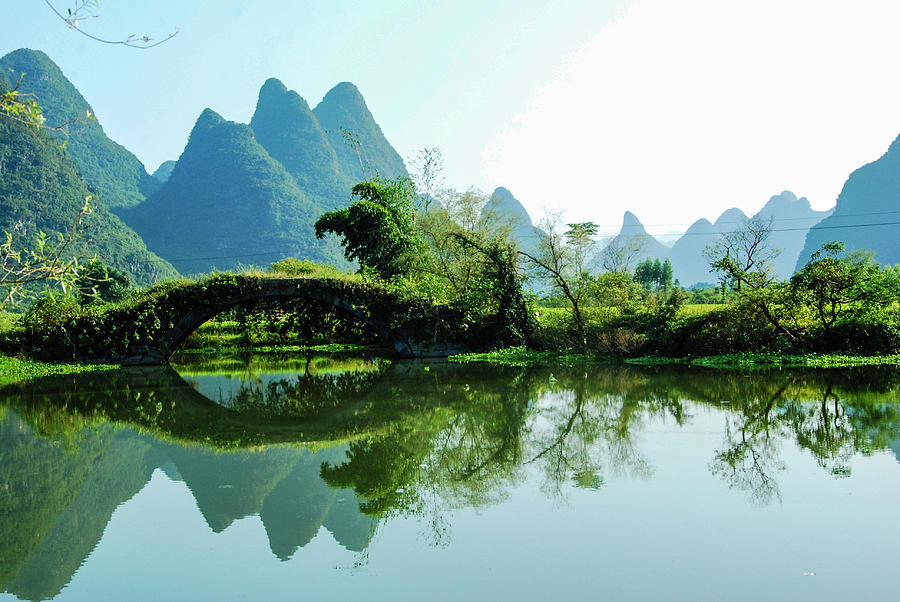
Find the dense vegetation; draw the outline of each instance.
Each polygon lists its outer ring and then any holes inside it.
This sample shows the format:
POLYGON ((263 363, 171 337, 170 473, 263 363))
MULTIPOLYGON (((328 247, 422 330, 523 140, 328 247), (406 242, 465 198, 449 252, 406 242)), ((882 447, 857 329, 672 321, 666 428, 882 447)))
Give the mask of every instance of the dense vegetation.
POLYGON ((340 167, 337 155, 319 121, 304 99, 297 93, 288 89, 278 80, 273 78, 266 81, 260 90, 258 103, 250 125, 256 138, 274 159, 282 164, 295 180, 300 189, 323 210, 334 209, 347 195, 354 181, 340 167))
MULTIPOLYGON (((75 285, 80 299, 44 300, 21 322, 40 335, 35 349, 65 348, 66 357, 91 357, 92 334, 79 338, 72 328, 97 329, 116 309, 102 304, 120 301, 124 317, 134 304, 128 280, 144 284, 176 274, 170 265, 142 249, 140 241, 104 208, 108 195, 151 246, 187 273, 269 264, 287 257, 342 266, 338 238, 346 260, 359 266, 360 285, 402 298, 417 298, 456 317, 455 335, 475 349, 526 344, 535 349, 630 357, 647 354, 684 356, 764 351, 791 354, 814 352, 894 353, 900 349, 896 271, 878 265, 872 257, 825 240, 792 277, 784 274, 783 234, 773 227, 776 219, 814 220, 821 216, 787 191, 775 197, 751 220, 736 210, 724 213, 716 224, 700 223, 669 252, 647 235, 637 218, 627 212, 623 232, 600 249, 596 223, 565 224, 559 214, 536 226, 508 190, 500 188, 489 199, 475 190, 459 192, 440 186, 439 151, 423 151, 416 176, 408 180, 404 164, 385 138, 355 86, 345 82, 332 89, 315 109, 274 78, 264 83, 250 126, 226 121, 209 108, 199 117, 182 157, 152 181, 132 156, 109 141, 94 120, 72 122, 65 151, 32 130, 3 121, 5 145, 0 151, 0 213, 22 246, 35 245, 39 230, 51 236, 66 230, 85 198, 93 198, 83 247, 101 260, 86 267, 75 285), (676 279, 689 254, 719 286, 683 290, 676 279), (129 208, 154 187, 160 188, 147 200, 129 208), (81 181, 69 153, 92 185, 81 181)), ((240 336, 285 342, 321 343, 330 338, 371 342, 363 327, 323 304, 271 303, 232 310, 223 320, 239 324, 240 336)), ((4 57, 4 65, 39 74, 33 89, 49 122, 68 119, 73 110, 89 113, 90 107, 44 54, 22 49, 4 57)), ((897 142, 882 159, 855 172, 848 182, 835 215, 872 209, 869 188, 888 198, 895 197, 897 142)), ((119 343, 107 336, 98 357, 119 343)), ((143 315, 133 332, 149 336, 143 315)), ((153 291, 179 291, 181 283, 153 291)))
POLYGON ((94 115, 92 108, 51 59, 43 52, 27 49, 18 49, 0 58, 0 75, 8 78, 21 76, 20 92, 32 94, 42 109, 46 125, 60 130, 53 132, 59 142, 64 142, 80 175, 88 182, 92 193, 102 198, 107 207, 113 208, 137 205, 160 184, 150 176, 137 158, 125 148, 108 138, 94 115))
POLYGON ((0 193, 0 229, 10 232, 21 247, 33 247, 42 231, 52 241, 61 233, 68 233, 89 197, 90 212, 79 223, 82 234, 68 255, 80 255, 87 260, 95 254, 105 263, 127 274, 135 283, 146 285, 162 279, 175 277, 177 273, 169 263, 149 251, 140 237, 107 209, 103 198, 95 195, 80 176, 67 149, 60 148, 56 140, 41 133, 27 130, 5 121, 0 121, 0 193))
POLYGON ((265 265, 288 256, 298 256, 322 262, 336 262, 340 256, 336 246, 328 241, 315 241, 313 223, 320 210, 297 186, 292 176, 259 144, 249 126, 227 121, 208 108, 197 121, 184 152, 163 187, 145 202, 122 213, 125 220, 143 236, 150 248, 170 259, 183 274, 205 273, 215 269, 233 269, 242 265, 265 265))
POLYGON ((719 235, 703 254, 720 286, 688 292, 674 284, 671 262, 657 258, 635 263, 640 254, 630 247, 610 243, 601 250, 595 240, 596 227, 593 223, 563 224, 558 217, 542 222, 534 250, 519 253, 519 262, 513 261, 505 279, 496 268, 503 264, 488 249, 509 248, 511 228, 485 211, 485 197, 447 192, 426 210, 414 211, 408 198, 394 217, 364 198, 341 211, 323 215, 316 228, 340 234, 348 255, 380 277, 401 286, 412 286, 463 308, 467 315, 489 320, 502 332, 517 332, 517 336, 495 338, 489 346, 526 343, 535 349, 572 350, 617 357, 646 355, 689 356, 730 354, 750 351, 792 354, 843 352, 869 354, 892 354, 900 351, 900 278, 896 269, 878 265, 869 252, 845 252, 842 243, 826 243, 790 280, 778 280, 774 274, 778 251, 771 246, 772 222, 761 215, 745 220, 742 226, 719 235), (527 304, 502 302, 517 297, 529 276, 541 292, 527 304), (371 216, 376 207, 386 217, 361 223, 355 214, 371 216), (413 231, 417 239, 398 236, 400 232, 413 231), (415 229, 399 225, 411 219, 415 229))

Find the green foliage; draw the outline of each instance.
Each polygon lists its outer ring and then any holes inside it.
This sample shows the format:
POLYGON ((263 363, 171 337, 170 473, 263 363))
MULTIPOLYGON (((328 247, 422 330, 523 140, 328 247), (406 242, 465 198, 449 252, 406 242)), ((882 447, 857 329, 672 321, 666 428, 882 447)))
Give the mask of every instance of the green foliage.
POLYGON ((289 257, 271 264, 268 271, 274 274, 281 274, 286 276, 299 277, 335 277, 342 274, 337 269, 332 266, 315 262, 307 259, 300 259, 289 257))
POLYGON ((16 239, 14 248, 28 251, 38 249, 42 235, 48 243, 61 236, 67 239, 74 226, 78 228, 76 239, 70 244, 61 258, 66 261, 95 255, 108 266, 127 273, 137 284, 147 285, 159 279, 176 277, 177 273, 171 265, 147 250, 142 240, 107 209, 103 202, 93 196, 88 186, 81 178, 67 150, 59 148, 55 141, 41 133, 30 132, 0 120, 0 214, 0 227, 16 239), (86 199, 90 199, 89 212, 85 212, 86 199))
POLYGON ((358 261, 362 267, 372 269, 381 277, 386 279, 408 273, 422 244, 414 225, 413 217, 412 192, 408 180, 403 179, 391 180, 377 179, 358 183, 353 189, 353 194, 360 198, 347 208, 323 214, 315 223, 316 237, 321 239, 328 233, 334 233, 341 237, 345 256, 349 261, 358 261))
POLYGON ((126 274, 106 266, 100 260, 92 260, 80 269, 75 284, 82 304, 99 303, 115 303, 124 300, 130 292, 131 283, 126 274))
POLYGON ((149 247, 171 260, 181 272, 188 274, 207 273, 215 269, 228 270, 254 265, 264 266, 289 256, 330 263, 341 261, 339 251, 334 241, 316 242, 312 225, 320 209, 307 198, 284 167, 272 158, 259 143, 248 126, 228 121, 207 108, 198 118, 187 145, 171 175, 160 190, 139 206, 121 212, 125 220, 143 236, 149 247))
POLYGON ((892 319, 883 315, 877 317, 870 314, 865 316, 859 316, 847 319, 840 319, 816 335, 811 341, 812 346, 818 351, 830 352, 839 351, 869 355, 895 354, 900 352, 900 325, 895 315, 892 319))
POLYGON ((582 353, 569 353, 563 354, 553 351, 539 351, 520 346, 503 348, 488 352, 480 353, 471 353, 454 355, 449 357, 450 361, 461 363, 488 363, 503 366, 568 366, 578 363, 590 361, 594 358, 582 353))
POLYGON ((307 347, 318 345, 347 343, 362 344, 371 344, 377 339, 378 333, 349 315, 327 304, 303 299, 262 300, 251 305, 238 306, 232 310, 239 336, 239 344, 243 347, 256 347, 262 344, 284 345, 291 344, 307 347))
MULTIPOLYGON (((240 275, 225 273, 210 276, 202 280, 169 282, 132 296, 117 305, 81 306, 69 298, 46 299, 38 303, 23 321, 23 330, 11 334, 4 344, 7 349, 47 359, 112 360, 127 358, 137 351, 150 350, 166 353, 173 351, 167 345, 178 345, 186 333, 175 325, 189 313, 202 320, 219 314, 238 303, 256 301, 264 290, 271 294, 272 287, 280 286, 279 280, 265 275, 240 275)), ((289 280, 285 293, 278 287, 276 295, 309 299, 313 302, 293 305, 297 319, 282 309, 282 317, 269 326, 284 326, 284 332, 298 332, 309 340, 319 343, 318 328, 331 329, 327 334, 367 339, 373 332, 387 337, 390 343, 408 339, 424 344, 443 341, 465 342, 473 328, 461 311, 451 306, 438 304, 415 292, 402 292, 387 284, 344 278, 301 278, 289 280), (358 321, 339 320, 329 306, 336 303, 358 321), (367 325, 365 331, 357 330, 359 321, 367 325)), ((281 301, 287 305, 268 305, 269 315, 277 315, 278 307, 292 307, 288 301, 281 301)))
POLYGON ((92 108, 47 55, 35 50, 19 49, 0 58, 0 73, 23 74, 18 90, 22 94, 27 94, 40 105, 46 126, 57 129, 53 133, 58 143, 64 141, 79 174, 90 184, 93 193, 100 197, 107 207, 128 207, 143 201, 146 195, 157 188, 157 183, 146 172, 142 164, 133 154, 107 137, 93 115, 92 108))
POLYGON ((629 274, 622 272, 605 272, 597 275, 590 284, 588 291, 588 300, 592 305, 617 308, 623 310, 634 305, 641 298, 641 290, 637 283, 629 274))
POLYGON ((20 88, 23 74, 16 80, 15 85, 11 87, 2 73, 0 73, 0 119, 5 120, 15 125, 34 131, 40 131, 45 121, 42 109, 35 99, 34 95, 21 92, 20 88))
POLYGON ((846 312, 862 313, 883 306, 897 299, 888 286, 887 279, 894 274, 893 270, 882 272, 881 268, 873 261, 873 254, 859 251, 843 256, 845 248, 841 242, 830 242, 811 255, 810 262, 791 278, 792 291, 804 302, 812 306, 821 328, 828 332, 846 312))
POLYGON ((673 269, 670 261, 667 257, 664 262, 660 262, 659 258, 653 259, 648 258, 638 264, 635 269, 634 274, 634 279, 639 283, 644 286, 645 290, 671 290, 673 283, 673 269))

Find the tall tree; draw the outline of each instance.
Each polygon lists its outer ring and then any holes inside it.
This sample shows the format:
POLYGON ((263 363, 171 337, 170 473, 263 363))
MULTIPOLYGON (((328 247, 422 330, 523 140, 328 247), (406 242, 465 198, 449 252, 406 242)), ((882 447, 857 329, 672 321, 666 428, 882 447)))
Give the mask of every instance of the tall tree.
POLYGON ((872 253, 860 251, 844 254, 844 244, 840 242, 828 242, 813 254, 809 262, 791 278, 791 287, 796 295, 812 306, 822 328, 828 332, 844 312, 853 307, 863 310, 886 305, 896 299, 889 287, 885 285, 885 277, 880 266, 875 263, 872 253))
POLYGON ((773 228, 773 218, 755 216, 746 221, 742 227, 731 232, 723 233, 715 244, 709 246, 703 251, 710 263, 712 270, 721 274, 735 290, 739 291, 746 286, 756 289, 763 288, 771 282, 772 260, 778 255, 778 250, 770 247, 768 243, 773 228))
POLYGON ((590 276, 584 270, 584 257, 591 235, 591 231, 596 232, 596 225, 591 222, 569 225, 567 232, 562 230, 562 213, 546 215, 538 227, 544 232, 534 253, 519 251, 537 271, 550 280, 554 288, 561 292, 571 305, 575 327, 583 340, 585 332, 585 322, 581 309, 582 301, 590 286, 590 276))
POLYGON ((402 178, 392 180, 376 179, 358 183, 353 188, 353 195, 359 199, 346 208, 325 213, 315 223, 316 237, 321 239, 328 233, 334 233, 341 237, 345 256, 349 261, 358 261, 362 268, 370 268, 383 278, 387 278, 408 273, 416 259, 416 252, 422 242, 414 226, 414 210, 412 204, 412 189, 408 179, 402 178))

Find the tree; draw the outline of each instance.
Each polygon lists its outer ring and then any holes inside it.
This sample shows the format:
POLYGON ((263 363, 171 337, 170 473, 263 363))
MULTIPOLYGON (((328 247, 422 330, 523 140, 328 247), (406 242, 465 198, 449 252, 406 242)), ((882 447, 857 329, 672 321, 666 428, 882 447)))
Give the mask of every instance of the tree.
POLYGON ((25 242, 27 233, 23 224, 19 221, 11 231, 5 231, 5 241, 0 244, 0 291, 2 295, 0 306, 10 303, 14 303, 33 294, 36 286, 47 283, 56 283, 65 294, 74 288, 81 269, 79 255, 73 248, 82 235, 82 218, 91 213, 91 197, 87 197, 81 211, 74 219, 69 230, 65 233, 59 233, 56 242, 49 241, 44 232, 39 232, 30 244, 25 242))
POLYGON ((438 147, 422 148, 409 162, 412 168, 412 179, 416 189, 416 205, 417 209, 428 212, 444 185, 443 170, 443 155, 438 147))
POLYGON ((742 227, 732 232, 722 234, 714 245, 707 246, 703 253, 710 262, 711 269, 721 274, 723 289, 729 285, 737 294, 734 299, 746 310, 758 311, 778 332, 785 335, 792 341, 797 342, 803 338, 797 323, 796 302, 789 287, 775 282, 772 277, 772 262, 779 252, 768 245, 774 221, 774 217, 764 218, 758 215, 745 221, 742 227))
POLYGON ((746 221, 742 227, 732 232, 723 233, 715 244, 707 247, 703 252, 709 261, 713 271, 720 273, 733 289, 739 291, 746 286, 757 289, 762 288, 771 283, 772 262, 779 252, 767 245, 771 234, 774 221, 773 217, 766 218, 755 216, 746 221))
POLYGON ((593 255, 594 248, 596 244, 594 238, 597 234, 599 226, 593 222, 568 223, 569 229, 565 234, 566 243, 571 247, 575 273, 579 275, 587 274, 588 270, 588 265, 593 255))
POLYGON ((590 288, 591 277, 584 269, 587 250, 592 242, 591 233, 596 231, 596 225, 591 222, 576 224, 569 224, 569 230, 563 232, 561 228, 562 220, 561 213, 549 214, 540 222, 539 229, 544 233, 539 241, 537 250, 534 254, 523 251, 519 251, 541 274, 549 278, 554 288, 561 292, 569 302, 572 308, 574 322, 580 336, 584 339, 585 325, 581 310, 581 301, 590 288))
POLYGON ((481 253, 484 258, 480 276, 490 284, 491 297, 497 301, 497 331, 495 343, 502 346, 521 345, 528 341, 534 329, 534 324, 527 303, 522 285, 522 279, 518 264, 518 252, 516 245, 503 236, 492 236, 483 242, 462 232, 455 235, 463 246, 469 246, 481 253))
POLYGON ((885 286, 886 280, 880 267, 874 262, 872 253, 860 251, 841 256, 846 249, 842 242, 830 242, 825 244, 811 256, 810 261, 790 279, 793 292, 812 306, 823 330, 828 331, 849 307, 867 308, 886 305, 894 299, 889 286, 885 286))
POLYGON ((648 291, 652 288, 659 290, 668 290, 672 287, 673 281, 673 272, 671 264, 668 258, 662 263, 659 258, 653 259, 648 258, 637 265, 634 274, 634 279, 644 287, 648 291))
POLYGON ((83 266, 76 276, 75 283, 82 304, 102 303, 104 302, 113 303, 121 301, 126 297, 131 286, 131 282, 125 273, 108 267, 98 260, 94 259, 83 266))
POLYGON ((406 274, 417 259, 416 254, 421 245, 421 240, 414 226, 414 210, 412 206, 412 189, 407 179, 390 180, 377 178, 354 185, 352 193, 359 199, 346 208, 325 213, 315 223, 316 238, 322 239, 328 233, 334 233, 341 237, 345 256, 349 261, 359 261, 361 268, 370 268, 383 278, 406 274))
POLYGON ((603 271, 608 272, 629 273, 632 264, 645 248, 649 237, 646 235, 629 235, 627 236, 618 236, 612 239, 602 251, 600 257, 600 264, 603 271))
POLYGON ((442 190, 439 204, 432 205, 430 210, 418 214, 417 223, 430 252, 422 265, 423 270, 430 273, 449 286, 453 295, 458 297, 469 294, 482 272, 484 256, 482 250, 490 238, 501 236, 502 230, 494 227, 492 216, 486 215, 483 211, 487 198, 481 191, 471 188, 464 192, 448 189, 442 190))

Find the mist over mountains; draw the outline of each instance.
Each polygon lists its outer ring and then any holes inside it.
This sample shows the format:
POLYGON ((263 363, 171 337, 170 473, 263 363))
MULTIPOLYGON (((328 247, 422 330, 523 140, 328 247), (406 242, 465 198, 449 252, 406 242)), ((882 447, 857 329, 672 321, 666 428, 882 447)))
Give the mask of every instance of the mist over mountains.
MULTIPOLYGON (((27 215, 30 227, 56 233, 65 224, 58 217, 84 195, 92 194, 101 210, 92 238, 107 245, 96 253, 113 266, 127 271, 141 284, 174 274, 172 266, 187 274, 270 263, 289 255, 340 265, 344 261, 336 240, 316 241, 312 227, 319 214, 347 204, 353 183, 375 176, 394 177, 409 175, 403 161, 382 132, 359 90, 350 82, 338 83, 313 109, 302 96, 271 77, 261 87, 256 108, 249 125, 227 121, 210 108, 200 113, 179 160, 164 162, 151 176, 133 154, 107 137, 89 104, 47 55, 37 50, 19 49, 0 58, 0 69, 5 76, 23 74, 20 91, 36 95, 50 124, 69 123, 65 148, 55 150, 54 167, 46 167, 51 152, 25 152, 25 157, 39 157, 28 169, 71 170, 73 175, 62 178, 74 188, 56 196, 67 201, 40 198, 34 187, 22 187, 22 173, 0 168, 0 187, 23 189, 0 199, 0 216, 7 227, 27 215), (57 167, 69 161, 71 168, 57 167)), ((770 244, 781 251, 773 267, 777 278, 788 278, 824 241, 843 240, 849 249, 870 249, 881 263, 900 263, 900 243, 892 234, 900 208, 900 139, 879 159, 855 171, 847 181, 833 211, 814 211, 807 200, 788 191, 772 196, 757 215, 774 220, 770 244)), ((636 261, 647 258, 671 259, 675 276, 683 286, 715 282, 702 251, 723 233, 737 229, 748 218, 739 209, 728 209, 714 222, 698 219, 669 248, 649 235, 637 216, 626 210, 620 232, 606 244, 619 244, 636 237, 644 243, 636 261)), ((523 248, 533 250, 541 235, 527 211, 509 190, 498 186, 483 210, 511 224, 512 235, 523 248)), ((21 155, 28 144, 13 134, 4 135, 0 151, 8 156, 21 155)))

